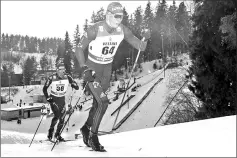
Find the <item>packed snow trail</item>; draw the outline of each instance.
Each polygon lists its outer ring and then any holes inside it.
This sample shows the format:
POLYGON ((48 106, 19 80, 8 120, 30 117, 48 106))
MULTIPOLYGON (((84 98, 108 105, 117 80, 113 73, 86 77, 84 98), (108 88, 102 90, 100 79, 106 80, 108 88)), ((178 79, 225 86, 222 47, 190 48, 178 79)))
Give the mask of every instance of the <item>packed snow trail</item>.
MULTIPOLYGON (((164 104, 168 92, 167 83, 167 77, 162 80, 156 85, 152 91, 148 96, 138 107, 130 116, 116 131, 116 132, 120 132, 134 130, 146 128, 154 127, 154 125, 165 109, 167 107, 164 104)), ((154 80, 158 82, 159 79, 165 77, 163 76, 165 75, 161 74, 154 80)), ((167 70, 166 71, 166 76, 170 73, 169 69, 167 70)))
POLYGON ((162 126, 113 134, 101 136, 99 137, 101 144, 104 145, 107 152, 99 152, 89 151, 92 149, 84 146, 82 139, 58 144, 53 151, 50 151, 52 147, 52 143, 43 143, 33 144, 29 149, 29 144, 1 144, 1 156, 20 157, 93 157, 118 157, 122 156, 143 157, 236 157, 236 115, 230 116, 191 122, 172 125, 162 126))

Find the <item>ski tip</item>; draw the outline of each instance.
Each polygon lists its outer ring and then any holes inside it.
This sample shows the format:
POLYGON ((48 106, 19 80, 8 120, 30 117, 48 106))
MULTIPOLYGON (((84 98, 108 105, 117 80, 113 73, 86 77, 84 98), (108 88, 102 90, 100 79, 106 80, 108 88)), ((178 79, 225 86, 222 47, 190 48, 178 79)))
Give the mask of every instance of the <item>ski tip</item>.
POLYGON ((99 152, 106 152, 108 151, 104 149, 102 150, 96 151, 96 150, 91 149, 88 151, 99 152))

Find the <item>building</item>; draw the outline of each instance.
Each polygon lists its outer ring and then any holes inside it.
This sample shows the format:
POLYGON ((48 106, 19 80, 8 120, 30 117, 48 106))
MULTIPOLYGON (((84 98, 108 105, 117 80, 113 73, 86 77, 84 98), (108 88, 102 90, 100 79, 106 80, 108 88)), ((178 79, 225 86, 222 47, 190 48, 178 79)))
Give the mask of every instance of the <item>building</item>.
POLYGON ((1 109, 1 119, 4 120, 10 121, 16 119, 18 119, 20 117, 25 119, 28 118, 37 117, 41 116, 41 111, 43 104, 42 105, 30 106, 12 108, 1 109))

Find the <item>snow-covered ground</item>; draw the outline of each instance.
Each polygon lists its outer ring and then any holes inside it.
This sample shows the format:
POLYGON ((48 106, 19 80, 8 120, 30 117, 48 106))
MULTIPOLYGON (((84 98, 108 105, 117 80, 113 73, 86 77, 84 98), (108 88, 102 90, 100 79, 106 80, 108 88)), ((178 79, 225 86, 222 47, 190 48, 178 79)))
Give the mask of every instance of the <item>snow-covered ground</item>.
MULTIPOLYGON (((100 141, 106 148, 107 152, 93 152, 82 143, 84 142, 80 138, 75 141, 72 141, 56 145, 53 151, 51 151, 52 145, 51 143, 40 143, 32 144, 30 148, 28 144, 1 144, 1 156, 22 157, 89 157, 124 157, 122 156, 145 157, 149 156, 152 157, 236 157, 236 116, 228 116, 219 118, 197 121, 186 123, 150 128, 101 136, 99 137, 100 141)), ((28 134, 23 134, 27 137, 28 134)))
MULTIPOLYGON (((44 118, 36 135, 31 148, 28 147, 41 118, 35 118, 23 119, 21 125, 17 124, 16 121, 5 121, 1 120, 1 140, 2 156, 68 156, 127 156, 217 156, 224 156, 233 155, 233 146, 236 147, 232 134, 236 132, 235 124, 232 117, 225 117, 225 119, 220 118, 211 120, 191 122, 182 124, 172 125, 152 128, 165 109, 164 103, 166 97, 169 92, 168 83, 169 79, 167 78, 172 72, 170 69, 166 70, 166 76, 164 77, 162 70, 154 71, 152 67, 154 62, 150 62, 143 65, 143 73, 140 74, 141 78, 137 79, 136 83, 141 85, 136 92, 129 91, 128 95, 136 95, 127 104, 122 107, 116 122, 117 124, 121 121, 160 78, 165 78, 155 86, 147 97, 123 124, 116 130, 117 134, 106 135, 100 137, 101 142, 109 152, 105 153, 100 153, 88 152, 89 149, 85 147, 80 138, 79 140, 58 145, 53 152, 49 152, 52 146, 48 143, 39 144, 38 141, 46 139, 47 133, 52 117, 44 118), (214 152, 215 146, 219 141, 225 143, 229 140, 229 136, 232 139, 227 150, 220 150, 214 152), (220 136, 210 136, 214 130, 219 132, 213 133, 220 136), (206 146, 211 146, 210 150, 205 149, 206 146), (227 133, 227 138, 221 137, 227 133), (219 120, 219 123, 214 120, 219 120), (206 143, 201 144, 201 141, 206 143)), ((70 120, 69 124, 65 127, 69 129, 67 133, 64 129, 62 136, 67 139, 74 139, 74 134, 80 133, 79 129, 83 125, 87 118, 92 100, 85 102, 81 111, 75 111, 70 120)), ((111 131, 117 114, 111 116, 111 113, 120 105, 122 98, 121 94, 118 100, 111 103, 108 107, 100 126, 100 131, 111 131)), ((25 89, 20 89, 20 94, 15 96, 14 102, 22 98, 27 102, 30 97, 25 97, 26 94, 25 89)), ((28 95, 38 94, 42 93, 42 85, 32 89, 34 90, 28 95)), ((73 93, 72 105, 75 105, 79 97, 80 90, 73 93)), ((111 87, 108 98, 112 99, 115 95, 113 93, 117 87, 117 83, 111 87)), ((71 88, 69 88, 66 97, 66 102, 70 103, 71 88)), ((219 143, 220 148, 225 145, 219 143)), ((83 97, 81 101, 86 98, 83 97)))

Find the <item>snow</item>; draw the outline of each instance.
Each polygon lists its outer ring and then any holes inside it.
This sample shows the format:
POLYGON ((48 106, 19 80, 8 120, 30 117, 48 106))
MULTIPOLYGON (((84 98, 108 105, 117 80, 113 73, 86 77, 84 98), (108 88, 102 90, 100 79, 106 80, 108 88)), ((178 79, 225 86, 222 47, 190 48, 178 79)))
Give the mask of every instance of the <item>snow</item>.
MULTIPOLYGON (((92 152, 83 144, 82 139, 77 139, 79 140, 58 144, 51 153, 52 144, 48 142, 40 143, 37 141, 46 139, 47 132, 51 122, 52 117, 44 117, 36 135, 33 143, 29 149, 29 145, 41 118, 40 117, 23 119, 21 125, 17 124, 16 120, 12 121, 7 121, 1 120, 1 156, 16 156, 43 157, 47 156, 54 157, 81 157, 90 156, 88 157, 107 156, 134 156, 138 157, 143 156, 169 157, 178 156, 213 156, 211 157, 220 156, 236 156, 236 116, 231 116, 220 118, 192 122, 165 126, 154 127, 156 122, 163 112, 166 107, 164 104, 168 91, 168 77, 172 72, 170 69, 166 70, 166 75, 165 79, 162 70, 154 71, 152 67, 154 62, 143 63, 143 72, 138 76, 144 76, 136 80, 136 84, 142 85, 134 92, 129 91, 128 95, 136 95, 127 104, 122 107, 116 123, 122 120, 159 79, 164 78, 160 83, 158 83, 147 97, 123 124, 116 130, 114 134, 100 136, 100 141, 105 147, 108 152, 104 153, 92 152)), ((87 109, 91 107, 92 100, 84 103, 81 111, 76 110, 70 119, 69 125, 65 126, 70 130, 63 132, 62 136, 67 139, 74 139, 75 134, 80 134, 80 128, 86 120, 89 112, 87 109)), ((118 100, 113 102, 109 105, 100 125, 99 131, 109 131, 112 129, 117 113, 111 117, 111 113, 120 105, 122 98, 121 94, 118 100)), ((14 103, 18 102, 21 97, 27 104, 25 89, 20 88, 19 94, 14 97, 14 103)), ((107 97, 111 99, 115 96, 112 92, 116 90, 118 82, 115 82, 114 86, 111 87, 107 97)), ((42 86, 33 86, 34 90, 28 95, 42 93, 42 86)), ((75 105, 79 97, 80 91, 74 91, 72 105, 75 105)), ((66 95, 66 102, 69 103, 72 92, 70 87, 66 95)), ((91 98, 83 96, 81 101, 91 98)), ((132 79, 130 84, 134 83, 132 79)))
POLYGON ((106 148, 107 152, 102 153, 89 151, 90 149, 85 146, 80 138, 75 141, 71 141, 54 146, 56 147, 51 152, 52 144, 48 143, 33 143, 30 148, 28 144, 1 144, 1 156, 21 157, 25 156, 30 157, 79 157, 101 157, 99 156, 108 157, 130 156, 139 157, 149 156, 162 157, 236 157, 236 116, 228 116, 219 118, 197 121, 179 124, 155 127, 156 128, 149 128, 101 136, 99 137, 100 141, 106 148))

